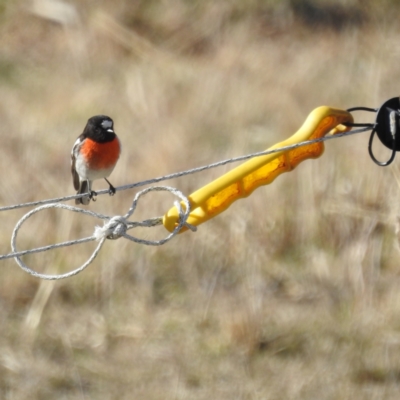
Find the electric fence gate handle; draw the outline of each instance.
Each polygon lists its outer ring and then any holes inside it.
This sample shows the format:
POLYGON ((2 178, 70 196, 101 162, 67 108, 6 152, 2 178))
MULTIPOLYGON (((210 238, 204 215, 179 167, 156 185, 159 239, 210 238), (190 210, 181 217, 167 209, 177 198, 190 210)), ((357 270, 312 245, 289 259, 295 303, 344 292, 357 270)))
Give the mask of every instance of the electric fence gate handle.
MULTIPOLYGON (((210 219, 224 211, 236 200, 249 196, 257 187, 271 183, 281 173, 291 171, 301 162, 307 159, 320 157, 324 150, 324 144, 320 142, 310 144, 300 147, 301 143, 305 141, 320 138, 329 133, 333 134, 347 132, 353 125, 353 117, 348 111, 322 106, 312 111, 300 129, 290 138, 273 146, 267 150, 272 150, 287 146, 299 144, 299 147, 287 151, 283 150, 251 159, 188 196, 191 206, 191 211, 187 220, 190 225, 196 226, 210 219)), ((176 207, 172 207, 163 217, 163 224, 167 230, 173 231, 179 221, 179 212, 176 207)), ((181 231, 186 230, 185 226, 181 231)))

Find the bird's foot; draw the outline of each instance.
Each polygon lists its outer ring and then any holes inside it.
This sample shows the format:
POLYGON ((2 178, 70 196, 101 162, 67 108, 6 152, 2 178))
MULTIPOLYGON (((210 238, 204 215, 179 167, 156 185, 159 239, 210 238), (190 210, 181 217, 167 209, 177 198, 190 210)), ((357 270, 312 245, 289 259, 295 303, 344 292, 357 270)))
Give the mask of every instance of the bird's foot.
POLYGON ((93 201, 96 201, 97 194, 98 193, 94 191, 92 190, 91 190, 89 195, 89 199, 93 201))
POLYGON ((116 190, 114 186, 110 184, 109 185, 109 195, 112 196, 116 193, 116 190))
POLYGON ((107 179, 108 178, 104 178, 105 180, 109 185, 109 195, 112 196, 116 193, 116 189, 115 188, 107 179))

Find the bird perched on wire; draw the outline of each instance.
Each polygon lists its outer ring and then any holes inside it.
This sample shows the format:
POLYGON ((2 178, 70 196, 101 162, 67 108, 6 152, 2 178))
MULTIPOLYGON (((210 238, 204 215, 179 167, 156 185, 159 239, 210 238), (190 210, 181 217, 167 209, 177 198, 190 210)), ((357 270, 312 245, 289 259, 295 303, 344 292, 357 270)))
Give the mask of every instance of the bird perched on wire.
POLYGON ((115 195, 115 188, 107 179, 112 172, 119 158, 121 151, 121 145, 113 127, 113 121, 110 117, 103 115, 98 115, 89 119, 83 133, 79 136, 74 145, 71 154, 71 170, 73 178, 73 183, 78 195, 86 193, 88 194, 75 200, 76 204, 81 204, 88 205, 91 199, 95 200, 96 193, 92 189, 92 184, 94 180, 104 178, 109 185, 109 195, 115 195))

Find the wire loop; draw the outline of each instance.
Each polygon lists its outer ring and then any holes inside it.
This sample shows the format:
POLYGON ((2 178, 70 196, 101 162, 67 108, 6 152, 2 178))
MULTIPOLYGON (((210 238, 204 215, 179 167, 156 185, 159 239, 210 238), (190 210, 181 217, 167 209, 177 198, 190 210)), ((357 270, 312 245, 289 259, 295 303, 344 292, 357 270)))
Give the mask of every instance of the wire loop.
POLYGON ((186 196, 178 190, 174 188, 165 186, 147 188, 136 194, 131 206, 127 213, 123 216, 117 216, 111 217, 76 207, 63 204, 48 204, 37 207, 26 214, 17 222, 12 234, 11 243, 12 253, 0 257, 0 259, 10 258, 14 258, 18 265, 26 272, 35 277, 47 280, 57 280, 71 277, 82 271, 91 264, 98 254, 101 248, 107 239, 115 240, 121 237, 123 237, 136 243, 155 246, 161 245, 172 239, 182 228, 185 224, 190 213, 190 203, 186 196), (57 208, 75 212, 101 219, 106 221, 103 227, 96 226, 94 232, 93 236, 77 240, 55 244, 35 249, 18 252, 17 247, 17 238, 19 231, 24 223, 32 216, 42 211, 51 208, 57 208), (146 240, 135 237, 126 233, 130 229, 140 226, 156 226, 162 224, 162 217, 154 218, 145 221, 137 222, 132 222, 127 219, 135 212, 139 199, 143 196, 152 191, 167 191, 178 197, 184 205, 183 208, 180 202, 175 202, 179 205, 180 213, 180 220, 173 232, 163 239, 159 240, 146 240), (99 243, 88 260, 81 266, 69 272, 61 274, 49 274, 39 273, 26 265, 20 258, 24 255, 31 254, 80 243, 85 243, 91 241, 98 241, 99 243))

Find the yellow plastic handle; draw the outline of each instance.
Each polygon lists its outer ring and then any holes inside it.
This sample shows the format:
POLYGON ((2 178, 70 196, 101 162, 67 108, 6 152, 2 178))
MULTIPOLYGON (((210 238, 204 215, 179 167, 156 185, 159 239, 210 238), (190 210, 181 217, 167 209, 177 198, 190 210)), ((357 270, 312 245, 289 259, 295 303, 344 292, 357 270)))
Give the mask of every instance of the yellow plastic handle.
MULTIPOLYGON (((257 187, 271 183, 280 173, 291 171, 301 162, 306 159, 319 157, 325 151, 323 142, 319 142, 286 151, 278 152, 253 158, 232 170, 188 196, 191 206, 191 212, 187 221, 190 224, 196 226, 212 218, 227 209, 232 203, 240 198, 249 196, 257 187)), ((267 150, 275 149, 322 137, 331 131, 332 134, 348 131, 350 128, 340 124, 354 122, 351 114, 344 110, 336 109, 325 106, 321 106, 312 111, 300 129, 291 137, 273 146, 267 150)), ((163 223, 166 229, 172 232, 179 220, 179 212, 174 206, 163 216, 163 223)))

